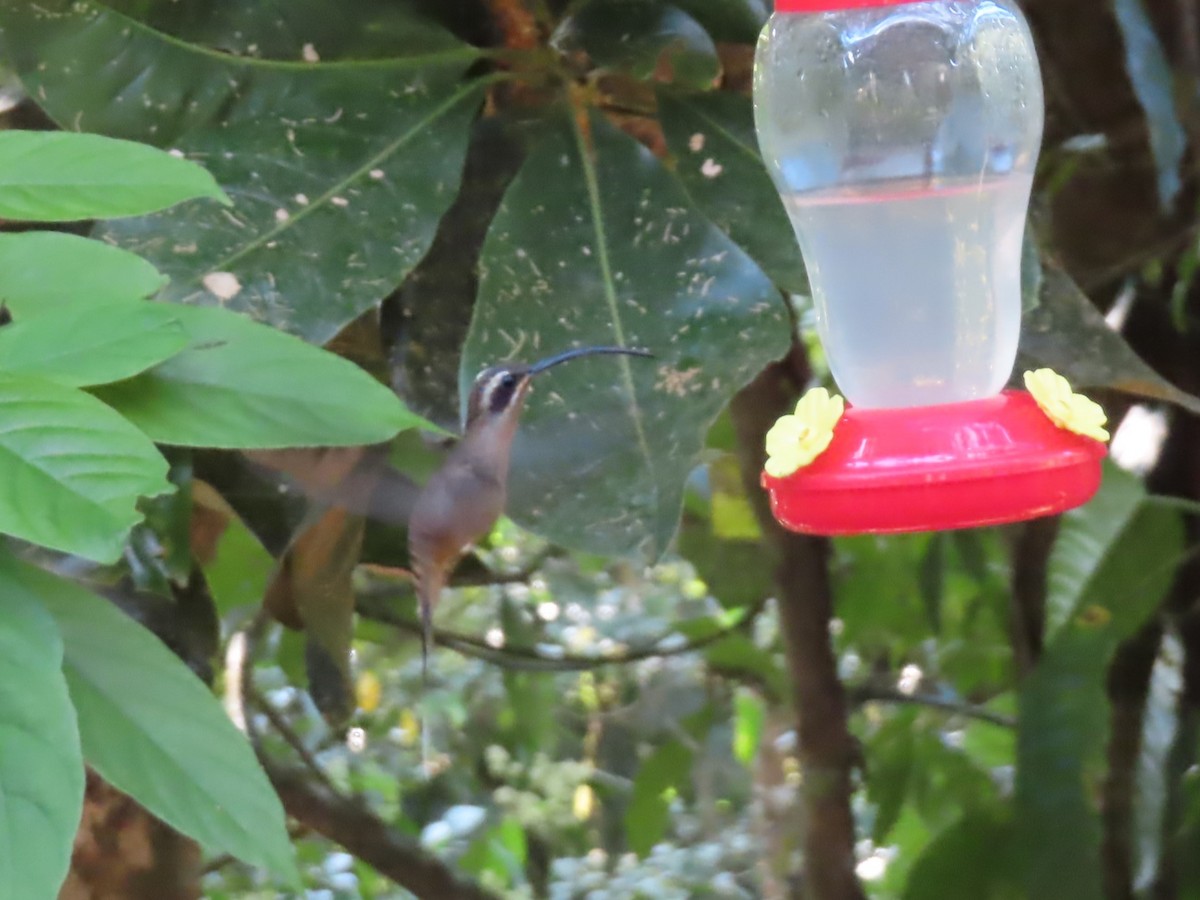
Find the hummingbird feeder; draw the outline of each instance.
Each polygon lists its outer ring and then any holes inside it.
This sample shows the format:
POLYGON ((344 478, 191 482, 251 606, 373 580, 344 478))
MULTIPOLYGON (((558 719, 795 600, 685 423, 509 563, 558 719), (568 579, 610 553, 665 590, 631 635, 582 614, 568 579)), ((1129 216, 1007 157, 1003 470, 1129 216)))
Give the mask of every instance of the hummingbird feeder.
POLYGON ((793 225, 809 274, 820 336, 834 379, 848 402, 815 388, 768 433, 764 483, 779 521, 793 530, 821 534, 934 530, 998 524, 1059 512, 1087 501, 1098 487, 1107 436, 1103 411, 1048 368, 1025 373, 1025 391, 1005 390, 1016 358, 1021 312, 1020 250, 1044 116, 1042 85, 1031 35, 1021 12, 1008 0, 778 0, 757 46, 754 75, 754 119, 763 156, 793 225))

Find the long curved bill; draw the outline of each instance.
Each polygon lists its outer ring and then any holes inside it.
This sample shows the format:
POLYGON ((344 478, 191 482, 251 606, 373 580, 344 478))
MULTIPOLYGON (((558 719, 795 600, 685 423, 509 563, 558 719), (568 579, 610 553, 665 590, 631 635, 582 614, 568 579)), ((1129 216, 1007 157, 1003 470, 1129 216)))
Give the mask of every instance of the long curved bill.
POLYGON ((634 349, 612 346, 593 346, 572 349, 534 363, 529 370, 529 375, 535 375, 561 363, 584 356, 607 354, 614 354, 654 358, 653 354, 646 350, 634 349))

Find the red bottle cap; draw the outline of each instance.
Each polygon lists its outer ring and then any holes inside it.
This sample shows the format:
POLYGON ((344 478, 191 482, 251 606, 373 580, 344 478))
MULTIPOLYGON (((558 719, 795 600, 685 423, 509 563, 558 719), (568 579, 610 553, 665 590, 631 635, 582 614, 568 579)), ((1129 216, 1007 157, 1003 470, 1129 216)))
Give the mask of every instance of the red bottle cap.
POLYGON ((775 9, 776 13, 811 13, 841 10, 855 8, 892 6, 908 2, 914 2, 914 0, 776 0, 775 9))
POLYGON ((996 397, 961 403, 902 409, 847 409, 835 429, 830 445, 813 463, 782 479, 762 474, 762 484, 769 492, 773 513, 784 526, 799 532, 829 535, 944 530, 1012 522, 1061 512, 1086 502, 1099 488, 1105 444, 1055 426, 1027 392, 1007 391, 996 397))

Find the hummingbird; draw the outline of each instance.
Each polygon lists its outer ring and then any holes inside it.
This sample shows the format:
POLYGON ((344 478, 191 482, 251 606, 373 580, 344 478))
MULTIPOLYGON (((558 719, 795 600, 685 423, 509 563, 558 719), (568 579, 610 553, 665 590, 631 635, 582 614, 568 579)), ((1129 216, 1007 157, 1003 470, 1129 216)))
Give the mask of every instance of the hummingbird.
POLYGON ((452 570, 472 544, 489 532, 504 511, 511 447, 533 378, 558 364, 584 356, 606 354, 653 357, 649 351, 609 346, 589 346, 569 350, 530 364, 508 362, 484 368, 475 378, 469 397, 463 437, 417 495, 408 524, 409 555, 414 575, 422 629, 422 672, 427 677, 433 610, 452 570))

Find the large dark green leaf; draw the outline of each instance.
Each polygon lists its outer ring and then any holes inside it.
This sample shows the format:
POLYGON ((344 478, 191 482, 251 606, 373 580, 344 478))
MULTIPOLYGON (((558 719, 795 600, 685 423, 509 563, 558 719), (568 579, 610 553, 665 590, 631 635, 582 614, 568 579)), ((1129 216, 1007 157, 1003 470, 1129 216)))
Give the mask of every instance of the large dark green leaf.
POLYGON ((650 0, 590 0, 564 19, 554 35, 554 43, 561 51, 583 50, 599 68, 626 71, 636 78, 648 79, 661 71, 662 62, 670 63, 670 81, 696 87, 711 86, 721 70, 713 39, 696 20, 675 6, 650 0))
POLYGON ((100 306, 86 306, 61 317, 34 317, 28 321, 16 321, 0 330, 0 370, 37 376, 65 385, 86 386, 103 384, 131 377, 171 357, 188 345, 189 340, 172 307, 162 304, 123 301, 100 306))
POLYGON ((702 24, 715 40, 745 43, 755 43, 773 5, 761 0, 675 0, 675 4, 702 24))
POLYGON ((613 344, 650 349, 657 358, 597 357, 573 361, 544 375, 532 394, 514 449, 510 489, 512 517, 562 543, 601 552, 625 552, 639 547, 649 557, 660 555, 676 529, 686 476, 698 460, 707 430, 732 393, 788 345, 788 328, 781 298, 753 262, 692 207, 675 181, 647 150, 594 115, 587 136, 565 115, 545 124, 493 222, 481 259, 481 285, 462 368, 463 389, 486 362, 517 357, 525 359, 583 344, 613 344))
POLYGON ((1119 515, 1115 529, 1101 520, 1114 517, 1112 507, 1128 509, 1129 477, 1110 471, 1098 499, 1067 516, 1052 560, 1065 554, 1077 557, 1069 569, 1087 574, 1073 593, 1078 597, 1073 609, 1047 645, 1037 668, 1022 684, 1019 696, 1020 724, 1017 749, 1016 812, 1020 866, 1028 895, 1085 900, 1101 896, 1100 823, 1094 799, 1103 775, 1109 715, 1103 684, 1108 662, 1118 643, 1130 635, 1156 607, 1167 591, 1182 552, 1182 525, 1180 512, 1161 506, 1139 503, 1132 514, 1119 515), (1091 537, 1073 541, 1076 529, 1091 537))
MULTIPOLYGON (((1013 874, 1013 848, 1015 828, 1012 822, 997 814, 974 810, 943 830, 932 840, 912 866, 903 895, 904 900, 941 900, 952 897, 969 896, 978 900, 1016 900, 1022 896, 1013 874)), ((1066 895, 1055 892, 1043 895, 1031 895, 1057 898, 1066 895)))
POLYGON ((1173 386, 1141 359, 1118 333, 1108 326, 1101 314, 1070 277, 1058 266, 1044 259, 1036 306, 1023 314, 1019 357, 1014 371, 1017 378, 1023 370, 1048 366, 1062 374, 1076 387, 1109 387, 1137 396, 1173 403, 1200 415, 1200 399, 1173 386))
POLYGON ((78 727, 62 670, 63 645, 54 622, 34 596, 14 579, 15 561, 6 554, 0 562, 0 830, 0 900, 46 900, 56 897, 67 872, 83 803, 84 771, 78 727))
POLYGON ((192 344, 187 350, 135 378, 96 389, 95 393, 158 442, 177 445, 255 449, 306 446, 358 445, 385 441, 401 429, 420 426, 424 420, 407 410, 392 392, 349 361, 238 314, 223 309, 174 306, 173 310, 192 344))
POLYGON ((140 215, 161 210, 190 198, 207 197, 229 202, 210 174, 199 166, 140 143, 103 137, 99 135, 9 130, 0 132, 0 216, 10 219, 47 222, 140 215))
POLYGON ((113 0, 107 5, 175 38, 237 55, 280 60, 299 60, 314 53, 319 60, 352 59, 382 59, 444 51, 460 45, 453 36, 434 23, 416 17, 406 3, 371 0, 290 0, 284 5, 272 3, 248 3, 243 0, 206 0, 202 3, 173 0, 113 0))
POLYGON ((248 745, 207 687, 152 634, 106 601, 75 584, 10 558, 2 573, 3 585, 37 597, 57 622, 65 650, 63 666, 77 714, 85 759, 109 782, 134 797, 150 811, 211 850, 227 852, 250 863, 265 866, 284 878, 294 878, 295 871, 281 804, 248 745))
POLYGON ((167 463, 147 437, 106 406, 82 391, 37 378, 0 372, 0 472, 0 532, 100 562, 112 562, 120 557, 127 532, 141 517, 135 506, 139 497, 161 494, 172 489, 166 479, 167 463))
POLYGON ((1078 610, 1094 577, 1097 564, 1112 548, 1141 508, 1146 496, 1144 488, 1140 481, 1109 462, 1104 465, 1103 489, 1084 507, 1069 514, 1058 536, 1048 565, 1047 588, 1046 640, 1051 640, 1078 610))
POLYGON ((166 284, 166 279, 151 265, 137 256, 101 242, 59 232, 27 232, 16 234, 0 234, 0 296, 18 321, 37 315, 65 313, 65 309, 104 305, 110 302, 135 300, 151 296, 166 284))
POLYGON ((660 120, 675 163, 675 172, 697 205, 757 262, 780 287, 792 293, 805 294, 809 288, 797 240, 785 210, 759 154, 750 98, 727 92, 684 94, 662 89, 659 94, 660 120))
POLYGON ((71 127, 146 140, 177 149, 206 166, 234 199, 234 210, 215 211, 196 203, 164 214, 105 225, 102 234, 149 259, 172 278, 166 297, 191 303, 228 305, 322 343, 392 290, 427 250, 439 219, 453 199, 459 181, 469 127, 481 94, 460 78, 478 52, 445 36, 430 52, 391 59, 329 63, 285 62, 234 57, 180 42, 92 1, 50 0, 43 4, 22 4, 4 19, 5 50, 27 85, 54 118, 71 127))

